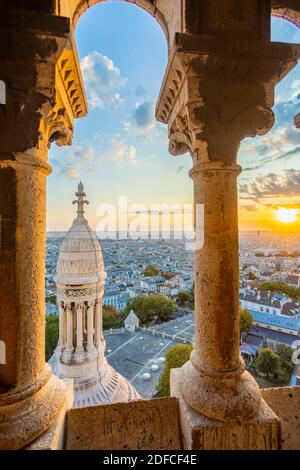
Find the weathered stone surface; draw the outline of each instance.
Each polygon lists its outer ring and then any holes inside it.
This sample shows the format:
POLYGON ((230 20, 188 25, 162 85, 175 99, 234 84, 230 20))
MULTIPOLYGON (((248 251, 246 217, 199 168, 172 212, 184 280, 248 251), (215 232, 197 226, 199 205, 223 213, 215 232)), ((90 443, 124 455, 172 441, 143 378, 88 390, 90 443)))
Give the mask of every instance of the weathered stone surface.
POLYGON ((179 388, 179 373, 180 369, 173 369, 171 372, 171 394, 178 397, 179 405, 179 415, 182 438, 183 448, 190 450, 275 450, 280 448, 280 423, 278 418, 267 404, 262 400, 258 411, 254 417, 239 423, 223 423, 206 417, 194 411, 181 396, 179 388))
POLYGON ((177 398, 165 398, 151 400, 101 406, 70 410, 67 415, 67 435, 66 450, 76 449, 81 450, 99 449, 122 450, 126 449, 145 450, 180 450, 177 398))
POLYGON ((281 446, 282 450, 300 450, 300 386, 296 387, 284 387, 264 389, 261 390, 262 396, 266 402, 278 417, 281 423, 281 446))
MULTIPOLYGON (((50 112, 52 124, 57 116, 53 117, 51 110, 55 103, 56 63, 64 47, 68 44, 69 30, 69 20, 31 11, 8 9, 0 5, 0 34, 1 78, 6 86, 6 102, 0 106, 0 180, 4 183, 0 185, 1 213, 0 241, 2 246, 0 277, 0 337, 6 346, 6 361, 0 368, 0 449, 20 449, 39 436, 53 424, 65 402, 65 385, 51 374, 49 366, 45 364, 45 265, 46 209, 46 176, 52 171, 46 160, 49 140, 48 126, 44 125, 41 136, 41 121, 47 123, 50 112)), ((56 138, 62 137, 62 126, 56 138)))
POLYGON ((55 421, 48 431, 47 431, 39 437, 31 444, 30 443, 24 450, 60 450, 64 449, 66 434, 66 414, 67 410, 71 409, 73 404, 73 381, 70 379, 64 379, 63 381, 66 387, 66 399, 63 406, 60 411, 55 421))

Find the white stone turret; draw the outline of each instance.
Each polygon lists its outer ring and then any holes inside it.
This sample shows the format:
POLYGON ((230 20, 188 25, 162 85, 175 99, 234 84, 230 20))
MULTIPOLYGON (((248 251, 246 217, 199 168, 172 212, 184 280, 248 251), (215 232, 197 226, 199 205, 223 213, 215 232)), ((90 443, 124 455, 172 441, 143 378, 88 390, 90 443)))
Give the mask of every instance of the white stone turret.
POLYGON ((59 338, 57 348, 50 362, 54 372, 61 378, 74 378, 74 408, 106 403, 130 401, 140 398, 129 382, 109 366, 104 355, 105 349, 105 342, 102 330, 102 301, 106 276, 101 248, 96 236, 89 226, 84 216, 84 205, 88 203, 81 181, 73 204, 77 204, 77 216, 67 234, 60 247, 55 280, 57 288, 57 300, 59 307, 59 338))

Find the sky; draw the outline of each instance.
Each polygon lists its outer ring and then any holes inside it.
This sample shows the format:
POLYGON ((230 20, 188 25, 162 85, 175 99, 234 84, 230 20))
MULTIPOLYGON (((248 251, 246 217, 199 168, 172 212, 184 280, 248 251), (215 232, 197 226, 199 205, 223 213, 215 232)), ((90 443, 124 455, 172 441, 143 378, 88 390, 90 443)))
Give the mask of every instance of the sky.
MULTIPOLYGON (((120 195, 127 198, 128 213, 135 209, 133 204, 143 205, 149 208, 154 204, 177 204, 188 207, 192 204, 193 194, 192 182, 188 175, 191 164, 191 156, 172 157, 168 152, 167 126, 155 122, 154 111, 167 62, 167 43, 160 26, 148 13, 136 6, 123 2, 105 2, 94 6, 84 13, 77 24, 75 38, 89 106, 89 115, 75 121, 73 145, 69 147, 58 147, 53 143, 49 152, 49 162, 54 169, 47 181, 47 230, 67 230, 72 222, 75 212, 72 202, 79 180, 83 182, 90 203, 86 214, 91 226, 97 229, 103 204, 112 204, 118 209, 120 195)), ((276 87, 274 112, 276 119, 274 127, 266 136, 243 140, 238 155, 238 162, 244 169, 239 179, 239 223, 241 229, 293 231, 300 230, 300 131, 293 127, 293 118, 300 110, 300 64, 276 87), (277 220, 278 211, 283 209, 287 211, 280 219, 297 219, 290 224, 277 220)), ((272 23, 272 41, 300 43, 300 30, 286 21, 273 18, 272 23)))

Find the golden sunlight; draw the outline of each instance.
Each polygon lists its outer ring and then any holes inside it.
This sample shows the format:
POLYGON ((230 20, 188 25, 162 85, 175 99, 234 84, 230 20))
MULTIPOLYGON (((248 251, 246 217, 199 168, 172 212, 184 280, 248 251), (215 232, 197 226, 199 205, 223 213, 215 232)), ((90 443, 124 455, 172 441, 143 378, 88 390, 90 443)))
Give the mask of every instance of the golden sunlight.
POLYGON ((290 209, 282 207, 279 207, 275 212, 275 216, 277 220, 283 223, 292 223, 296 221, 297 219, 298 214, 298 210, 296 209, 290 209))

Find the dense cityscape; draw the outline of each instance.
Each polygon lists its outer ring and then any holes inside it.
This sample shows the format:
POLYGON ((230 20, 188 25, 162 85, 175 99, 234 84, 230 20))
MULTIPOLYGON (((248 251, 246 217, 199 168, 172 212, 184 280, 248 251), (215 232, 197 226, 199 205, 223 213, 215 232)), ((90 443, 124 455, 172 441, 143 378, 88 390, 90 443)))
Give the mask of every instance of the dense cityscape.
MULTIPOLYGON (((163 367, 165 360, 165 353, 176 344, 193 344, 194 334, 194 316, 191 304, 180 300, 180 294, 192 293, 194 277, 193 251, 187 250, 184 240, 146 239, 124 240, 102 239, 101 244, 105 268, 107 274, 103 304, 113 309, 121 316, 130 300, 143 296, 148 297, 158 293, 172 300, 176 306, 170 321, 164 323, 160 321, 143 328, 138 325, 136 331, 129 336, 123 322, 119 323, 120 329, 110 329, 105 332, 107 347, 106 356, 115 369, 130 380, 141 395, 146 397, 155 396, 160 374, 156 369, 163 367), (139 352, 141 361, 130 359, 130 353, 134 358, 137 348, 139 352), (130 351, 128 351, 128 338, 130 338, 130 351), (142 337, 144 346, 139 343, 142 337)), ((253 232, 241 231, 240 236, 240 307, 251 313, 252 323, 241 335, 240 353, 250 367, 260 351, 266 347, 276 352, 283 351, 291 359, 293 343, 300 339, 300 306, 299 302, 300 282, 300 242, 297 234, 279 234, 272 232, 253 232)), ((55 274, 59 247, 65 235, 63 232, 49 232, 47 236, 46 271, 46 316, 58 314, 58 307, 55 302, 56 290, 53 278, 55 274)), ((300 374, 296 365, 283 380, 296 383, 296 375, 300 374)), ((262 377, 258 377, 258 382, 263 386, 271 385, 262 377)))

